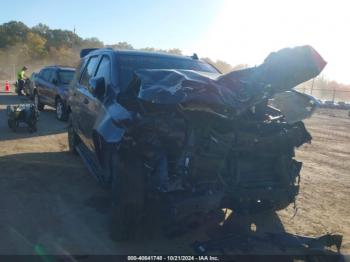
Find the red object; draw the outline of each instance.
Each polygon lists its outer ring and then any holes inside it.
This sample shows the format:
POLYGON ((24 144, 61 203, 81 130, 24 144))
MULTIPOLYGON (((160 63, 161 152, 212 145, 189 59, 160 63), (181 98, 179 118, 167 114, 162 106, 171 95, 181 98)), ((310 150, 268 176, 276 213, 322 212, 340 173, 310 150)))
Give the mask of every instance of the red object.
POLYGON ((8 81, 6 81, 5 84, 5 92, 10 92, 10 86, 8 81))

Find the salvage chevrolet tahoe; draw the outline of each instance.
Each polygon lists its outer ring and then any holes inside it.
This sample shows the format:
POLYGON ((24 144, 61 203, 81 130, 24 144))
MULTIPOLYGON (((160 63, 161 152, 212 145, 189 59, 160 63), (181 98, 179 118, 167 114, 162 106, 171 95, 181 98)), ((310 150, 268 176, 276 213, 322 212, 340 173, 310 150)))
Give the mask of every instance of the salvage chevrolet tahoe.
POLYGON ((189 57, 134 51, 118 51, 109 49, 81 50, 81 61, 72 84, 68 102, 68 133, 69 147, 72 152, 78 152, 91 172, 101 184, 112 187, 113 196, 113 235, 119 239, 128 238, 135 225, 151 207, 159 206, 164 221, 169 225, 183 222, 190 217, 202 215, 214 210, 228 208, 238 212, 254 212, 283 209, 294 201, 299 191, 299 178, 302 164, 294 159, 294 149, 312 140, 301 120, 311 115, 317 104, 316 99, 292 90, 295 86, 318 75, 326 63, 312 47, 303 46, 284 49, 269 55, 260 66, 222 74, 209 64, 198 59, 196 55, 189 57))

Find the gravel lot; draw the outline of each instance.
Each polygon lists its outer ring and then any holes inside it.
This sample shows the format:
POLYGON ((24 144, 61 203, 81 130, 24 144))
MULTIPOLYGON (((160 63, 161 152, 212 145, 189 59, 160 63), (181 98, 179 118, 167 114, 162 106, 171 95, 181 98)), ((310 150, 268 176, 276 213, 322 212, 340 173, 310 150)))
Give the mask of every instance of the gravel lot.
MULTIPOLYGON (((174 240, 165 239, 156 235, 148 236, 129 243, 114 243, 109 236, 109 211, 110 201, 109 192, 101 189, 83 165, 79 157, 67 153, 67 135, 65 131, 66 123, 56 120, 53 109, 48 109, 41 113, 37 133, 29 134, 25 128, 14 133, 7 128, 5 109, 6 105, 19 103, 20 99, 12 94, 0 93, 0 184, 0 254, 34 254, 42 250, 49 254, 63 254, 67 253, 80 254, 147 254, 185 252, 189 250, 188 244, 202 234, 201 232, 174 240)), ((293 219, 294 210, 292 206, 279 212, 280 226, 289 232, 311 236, 315 236, 329 232, 344 234, 342 252, 350 255, 350 120, 346 111, 322 110, 306 122, 309 130, 314 138, 313 143, 302 147, 297 153, 297 159, 304 162, 301 184, 301 192, 297 202, 298 212, 293 219)))

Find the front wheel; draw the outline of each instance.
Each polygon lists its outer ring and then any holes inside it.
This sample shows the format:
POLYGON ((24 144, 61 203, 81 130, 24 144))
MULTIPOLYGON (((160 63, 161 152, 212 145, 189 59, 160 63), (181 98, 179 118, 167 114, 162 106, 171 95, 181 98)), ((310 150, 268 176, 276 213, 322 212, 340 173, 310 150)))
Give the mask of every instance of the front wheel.
POLYGON ((17 132, 16 131, 17 124, 15 120, 9 119, 8 120, 8 126, 11 130, 12 129, 13 132, 17 132))
POLYGON ((61 121, 65 121, 67 120, 67 116, 66 109, 64 102, 59 98, 57 98, 56 101, 56 118, 61 121))
POLYGON ((43 111, 44 109, 44 104, 41 103, 39 97, 38 93, 36 91, 34 94, 34 103, 36 107, 39 111, 43 111))

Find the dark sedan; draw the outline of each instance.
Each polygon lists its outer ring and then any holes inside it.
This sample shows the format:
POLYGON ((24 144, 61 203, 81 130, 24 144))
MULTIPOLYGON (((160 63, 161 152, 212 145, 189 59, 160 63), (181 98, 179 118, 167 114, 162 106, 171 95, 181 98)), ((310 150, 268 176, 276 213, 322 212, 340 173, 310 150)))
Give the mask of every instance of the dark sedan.
POLYGON ((67 115, 66 104, 68 92, 69 85, 74 76, 75 72, 75 68, 56 66, 49 66, 43 68, 36 76, 33 82, 33 96, 34 102, 37 107, 40 111, 43 110, 45 105, 55 107, 56 111, 56 118, 63 121, 67 120, 67 115))

